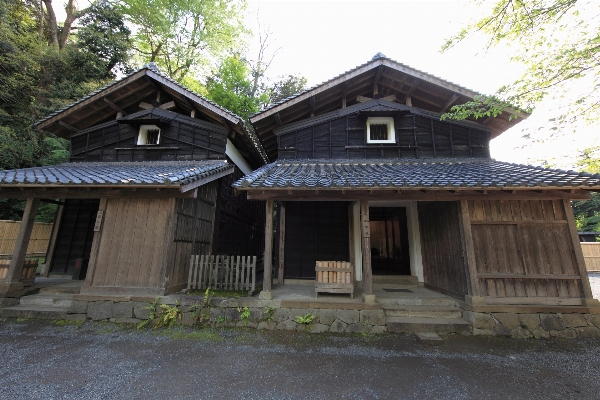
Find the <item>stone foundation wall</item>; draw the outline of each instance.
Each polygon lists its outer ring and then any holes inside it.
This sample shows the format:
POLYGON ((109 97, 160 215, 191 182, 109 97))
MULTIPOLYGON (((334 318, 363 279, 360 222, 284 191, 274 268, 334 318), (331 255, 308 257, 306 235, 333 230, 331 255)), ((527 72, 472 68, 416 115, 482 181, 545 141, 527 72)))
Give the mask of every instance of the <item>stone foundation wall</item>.
MULTIPOLYGON (((224 299, 214 298, 211 303, 208 313, 209 320, 204 322, 202 326, 225 327, 246 327, 261 330, 272 330, 303 331, 314 333, 332 332, 339 333, 368 333, 377 334, 386 332, 384 310, 303 309, 278 308, 276 302, 239 299, 224 299), (308 324, 301 324, 296 322, 297 315, 303 317, 308 314, 314 315, 314 319, 308 324), (250 314, 245 322, 241 317, 244 307, 248 308, 250 314), (275 307, 273 311, 267 313, 267 307, 275 307)), ((83 320, 90 319, 95 321, 106 320, 119 323, 130 323, 137 324, 149 318, 151 302, 106 300, 88 301, 74 300, 66 318, 72 320, 83 320)), ((177 323, 188 325, 196 324, 189 307, 202 302, 197 300, 181 299, 180 309, 182 313, 182 317, 177 323)), ((175 305, 176 299, 162 297, 159 304, 175 305)), ((161 312, 159 307, 156 312, 161 312)))
POLYGON ((480 313, 468 311, 463 311, 464 318, 473 324, 473 335, 480 335, 504 336, 524 339, 533 338, 537 339, 554 337, 571 338, 596 338, 600 337, 600 314, 552 313, 548 314, 543 313, 535 314, 495 313, 480 313))

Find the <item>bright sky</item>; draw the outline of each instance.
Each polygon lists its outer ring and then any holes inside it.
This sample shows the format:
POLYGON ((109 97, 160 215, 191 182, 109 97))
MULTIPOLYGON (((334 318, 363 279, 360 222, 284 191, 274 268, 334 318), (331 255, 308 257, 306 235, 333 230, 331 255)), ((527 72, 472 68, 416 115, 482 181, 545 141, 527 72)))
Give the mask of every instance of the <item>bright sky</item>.
MULTIPOLYGON (((481 11, 471 2, 450 0, 388 1, 281 0, 277 1, 248 0, 247 25, 258 33, 257 15, 263 31, 271 31, 271 51, 280 48, 267 74, 271 78, 286 74, 300 74, 306 77, 310 86, 320 83, 370 60, 377 52, 381 52, 389 58, 484 94, 492 94, 501 86, 519 77, 523 70, 522 66, 509 63, 507 48, 484 51, 485 38, 474 38, 443 54, 438 52, 445 39, 459 31, 474 16, 480 15, 481 11)), ((521 138, 524 128, 538 130, 552 115, 552 104, 540 104, 529 120, 522 122, 493 141, 491 149, 493 158, 510 162, 539 164, 541 160, 553 161, 562 167, 568 167, 578 150, 599 143, 596 128, 580 129, 578 135, 568 134, 558 140, 554 139, 521 148, 528 142, 521 138)), ((256 35, 251 44, 249 58, 257 55, 258 39, 256 35)))

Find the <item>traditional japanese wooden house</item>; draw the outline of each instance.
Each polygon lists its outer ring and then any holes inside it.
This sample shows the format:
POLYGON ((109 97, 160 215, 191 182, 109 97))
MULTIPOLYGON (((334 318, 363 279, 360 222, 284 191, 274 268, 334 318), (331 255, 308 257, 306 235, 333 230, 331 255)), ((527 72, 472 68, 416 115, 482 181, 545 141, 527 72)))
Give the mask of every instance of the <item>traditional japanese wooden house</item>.
POLYGON ((528 116, 525 112, 507 110, 497 117, 463 121, 441 120, 441 115, 454 105, 473 99, 478 93, 388 59, 379 53, 371 61, 330 80, 271 106, 249 118, 271 162, 236 182, 233 186, 249 199, 266 201, 266 248, 263 298, 272 297, 272 268, 267 263, 273 259, 271 228, 274 203, 280 206, 280 234, 277 271, 279 284, 290 278, 315 279, 315 261, 339 260, 354 264, 356 280, 362 283, 366 302, 375 301, 372 286, 373 274, 413 276, 427 288, 455 297, 472 310, 506 310, 511 307, 527 306, 530 311, 567 306, 584 310, 599 303, 592 296, 569 200, 590 198, 589 191, 600 189, 600 176, 596 175, 500 162, 490 158, 489 141, 528 116))
POLYGON ((18 293, 20 270, 39 201, 48 201, 60 204, 46 263, 50 273, 73 273, 77 262, 89 262, 82 293, 93 294, 161 295, 181 290, 187 282, 190 254, 260 255, 263 251, 264 227, 264 206, 233 195, 232 183, 265 163, 267 157, 252 130, 248 130, 240 117, 196 94, 164 75, 152 64, 134 72, 39 121, 36 128, 70 140, 70 161, 61 165, 0 172, 0 197, 27 198, 24 220, 7 279, 0 286, 5 295, 18 293))

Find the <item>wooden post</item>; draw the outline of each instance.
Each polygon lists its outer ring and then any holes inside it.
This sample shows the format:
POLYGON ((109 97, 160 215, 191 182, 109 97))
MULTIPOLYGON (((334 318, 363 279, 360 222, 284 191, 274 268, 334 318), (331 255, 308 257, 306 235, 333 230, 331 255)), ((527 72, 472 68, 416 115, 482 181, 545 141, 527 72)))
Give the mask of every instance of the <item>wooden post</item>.
POLYGON ((279 257, 278 284, 284 284, 284 268, 285 246, 285 214, 286 210, 285 203, 281 202, 279 209, 279 257))
POLYGON ((22 221, 16 240, 6 280, 6 282, 19 282, 30 238, 33 228, 38 207, 40 200, 36 198, 28 198, 26 204, 22 221))
POLYGON ((372 285, 372 278, 370 234, 369 201, 364 199, 360 200, 361 214, 361 228, 362 244, 363 266, 363 287, 365 296, 370 296, 373 294, 372 285))
POLYGON ((350 263, 354 269, 356 265, 355 258, 354 233, 354 229, 353 208, 353 202, 348 202, 348 213, 349 245, 349 257, 350 263))
POLYGON ((573 212, 570 200, 564 199, 563 203, 570 233, 574 253, 581 280, 581 282, 584 298, 589 299, 593 299, 593 296, 583 255, 576 226, 573 212))
POLYGON ((463 251, 463 260, 469 276, 471 292, 470 295, 475 297, 480 296, 479 286, 477 274, 476 261, 474 253, 474 249, 469 212, 468 207, 468 201, 463 200, 458 203, 458 210, 459 226, 463 251))
POLYGON ((272 284, 272 263, 273 231, 273 208, 274 202, 271 198, 266 201, 266 213, 265 236, 264 265, 263 294, 262 298, 272 298, 272 294, 271 290, 272 284))
POLYGON ((43 275, 46 277, 48 276, 52 261, 54 256, 58 234, 64 211, 64 205, 65 199, 61 199, 62 204, 58 206, 52 230, 51 236, 46 254, 46 258, 45 263, 46 265, 45 270, 43 275))
POLYGON ((88 287, 92 285, 98 255, 104 220, 108 202, 108 198, 101 198, 100 200, 99 209, 96 220, 96 223, 94 228, 94 232, 88 265, 88 268, 85 279, 84 286, 88 287), (100 213, 102 215, 99 217, 100 213))

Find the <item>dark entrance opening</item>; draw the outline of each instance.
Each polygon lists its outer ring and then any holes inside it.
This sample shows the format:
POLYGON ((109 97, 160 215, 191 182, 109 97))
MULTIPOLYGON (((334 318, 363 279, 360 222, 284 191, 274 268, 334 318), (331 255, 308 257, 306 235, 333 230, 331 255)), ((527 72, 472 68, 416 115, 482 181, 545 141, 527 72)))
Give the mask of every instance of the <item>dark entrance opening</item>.
POLYGON ((302 279, 315 279, 315 261, 349 261, 348 202, 286 202, 286 227, 285 250, 285 278, 302 279))
POLYGON ((410 275, 410 263, 408 233, 406 211, 406 207, 375 207, 369 209, 371 242, 371 256, 372 270, 373 274, 384 275, 410 275))
POLYGON ((57 274, 67 274, 72 275, 75 269, 77 259, 89 259, 94 233, 94 225, 99 206, 99 199, 72 200, 65 200, 62 218, 57 237, 54 255, 49 272, 57 274))

